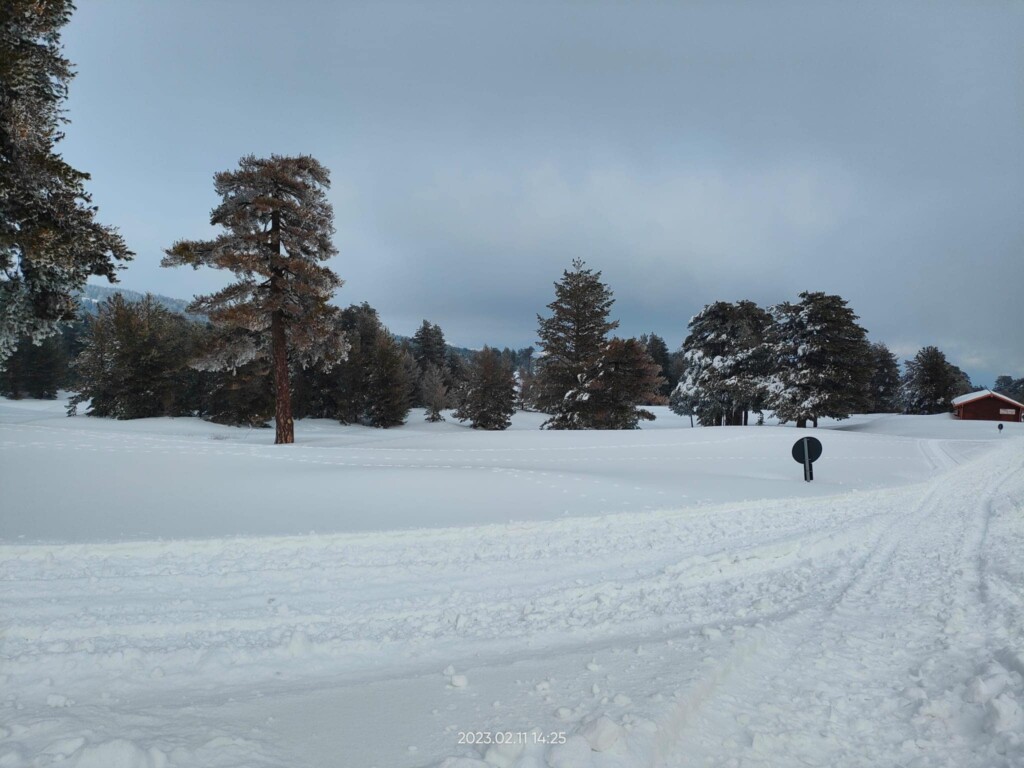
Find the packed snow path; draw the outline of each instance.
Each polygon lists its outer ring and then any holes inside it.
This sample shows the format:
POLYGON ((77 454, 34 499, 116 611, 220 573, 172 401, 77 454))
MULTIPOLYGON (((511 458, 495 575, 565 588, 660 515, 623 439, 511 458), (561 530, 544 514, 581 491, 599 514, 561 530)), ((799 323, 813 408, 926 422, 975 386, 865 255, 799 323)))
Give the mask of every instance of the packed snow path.
POLYGON ((813 606, 767 622, 757 651, 739 663, 709 702, 681 725, 677 749, 666 765, 1024 766, 1024 686, 1024 563, 1024 452, 1019 444, 927 484, 906 508, 891 516, 878 534, 856 549, 839 579, 819 585, 813 606))
POLYGON ((1024 766, 1024 682, 1024 440, 979 442, 873 435, 880 456, 911 446, 929 477, 913 484, 820 497, 784 498, 592 517, 431 530, 155 542, 15 543, 0 545, 0 765, 147 768, 185 766, 269 766, 602 768, 657 765, 1024 766), (467 744, 507 739, 511 745, 467 744))

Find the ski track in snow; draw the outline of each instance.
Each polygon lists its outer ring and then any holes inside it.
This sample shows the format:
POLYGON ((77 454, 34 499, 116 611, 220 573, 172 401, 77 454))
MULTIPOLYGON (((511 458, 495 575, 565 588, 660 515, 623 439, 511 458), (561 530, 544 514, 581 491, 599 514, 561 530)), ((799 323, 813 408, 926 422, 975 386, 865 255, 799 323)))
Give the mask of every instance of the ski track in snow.
MULTIPOLYGON (((1024 766, 1024 451, 1018 438, 980 450, 975 442, 885 437, 881 453, 897 444, 916 451, 932 477, 913 484, 830 496, 737 502, 693 508, 457 528, 110 543, 0 543, 0 767, 153 768, 180 766, 297 766, 495 768, 625 768, 639 766, 1024 766), (516 734, 512 746, 459 744, 462 732, 516 734), (533 734, 565 734, 565 744, 539 744, 533 734)), ((109 447, 132 453, 149 444, 195 456, 196 440, 134 435, 109 447)), ((48 426, 22 423, 0 432, 5 447, 15 450, 48 426)), ((105 450, 102 436, 64 434, 58 451, 105 450)), ((331 450, 314 450, 280 459, 331 463, 331 450)), ((450 450, 408 449, 443 467, 450 450)), ((229 445, 223 450, 261 460, 261 449, 229 445)), ((494 467, 525 480, 529 471, 494 467)), ((642 445, 655 458, 665 443, 642 445)))

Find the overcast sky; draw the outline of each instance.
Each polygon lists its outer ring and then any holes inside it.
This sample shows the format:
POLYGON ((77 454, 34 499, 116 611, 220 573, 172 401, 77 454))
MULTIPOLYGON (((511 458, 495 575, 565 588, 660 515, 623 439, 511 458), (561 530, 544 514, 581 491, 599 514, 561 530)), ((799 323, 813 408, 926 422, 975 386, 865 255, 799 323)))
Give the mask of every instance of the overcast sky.
POLYGON ((692 315, 709 301, 748 298, 766 305, 795 297, 802 289, 835 292, 847 298, 874 340, 884 341, 903 358, 932 343, 984 385, 1001 373, 1024 373, 1024 2, 973 0, 956 3, 508 3, 118 2, 81 2, 64 34, 65 50, 80 72, 72 84, 64 153, 71 164, 94 175, 90 188, 102 222, 118 226, 138 258, 121 276, 124 287, 185 298, 225 285, 223 274, 158 267, 162 252, 178 238, 209 238, 213 173, 234 167, 242 154, 312 154, 330 169, 339 255, 329 264, 346 281, 337 303, 370 302, 393 331, 410 335, 424 317, 441 325, 451 344, 519 347, 536 341, 536 317, 553 298, 553 283, 577 255, 602 272, 617 298, 612 312, 625 336, 654 330, 677 349, 692 315))

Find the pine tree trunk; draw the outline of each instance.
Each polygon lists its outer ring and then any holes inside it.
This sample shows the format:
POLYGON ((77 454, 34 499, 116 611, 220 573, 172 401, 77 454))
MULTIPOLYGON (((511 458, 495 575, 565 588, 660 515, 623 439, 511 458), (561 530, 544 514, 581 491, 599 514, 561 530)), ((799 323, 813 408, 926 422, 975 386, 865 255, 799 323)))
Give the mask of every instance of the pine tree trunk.
POLYGON ((283 314, 283 310, 275 310, 272 316, 271 328, 273 351, 275 394, 275 415, 276 427, 275 444, 289 444, 294 443, 294 423, 292 415, 286 339, 283 314))
POLYGON ((805 417, 801 417, 796 420, 796 428, 807 428, 807 420, 805 417))
POLYGON ((818 418, 819 417, 815 416, 813 418, 813 427, 816 428, 818 427, 818 418))
MULTIPOLYGON (((271 332, 275 393, 275 421, 276 425, 275 444, 294 444, 294 422, 292 414, 290 385, 288 365, 288 355, 284 313, 279 304, 271 316, 271 332)), ((280 214, 275 210, 272 215, 271 236, 271 246, 276 256, 280 258, 281 243, 280 236, 280 214)), ((280 294, 283 290, 284 276, 276 270, 271 282, 271 294, 280 294)))

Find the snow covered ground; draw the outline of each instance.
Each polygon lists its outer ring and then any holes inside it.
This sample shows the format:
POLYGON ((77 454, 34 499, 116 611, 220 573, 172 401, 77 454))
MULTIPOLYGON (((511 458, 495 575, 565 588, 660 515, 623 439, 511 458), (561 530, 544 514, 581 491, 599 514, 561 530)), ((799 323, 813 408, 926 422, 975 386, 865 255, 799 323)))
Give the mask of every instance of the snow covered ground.
POLYGON ((699 429, 666 412, 642 432, 541 433, 536 415, 520 414, 510 432, 481 434, 452 423, 378 431, 318 422, 298 424, 296 446, 272 447, 272 432, 229 429, 189 419, 124 422, 62 417, 61 403, 0 402, 0 766, 131 768, 259 766, 605 768, 635 766, 1024 766, 1024 426, 957 422, 944 417, 860 417, 816 431, 825 448, 810 485, 788 453, 800 431, 782 427, 699 429))

